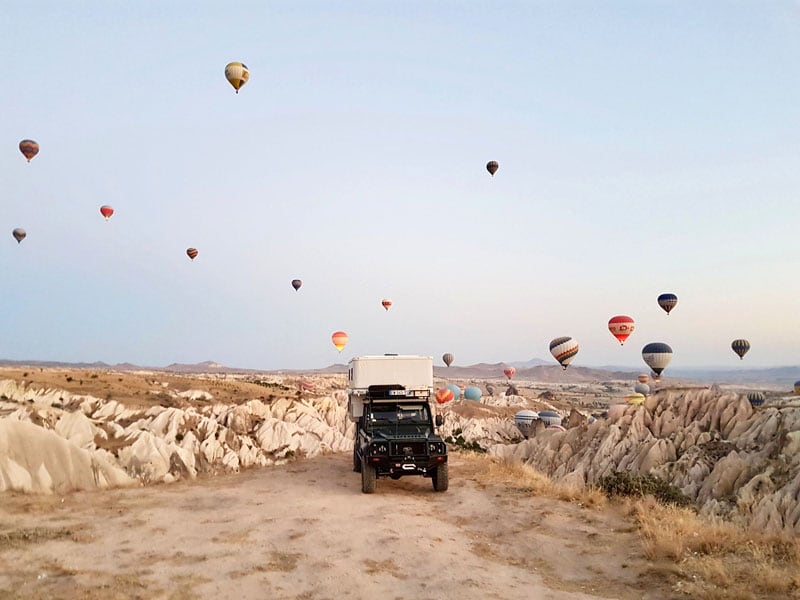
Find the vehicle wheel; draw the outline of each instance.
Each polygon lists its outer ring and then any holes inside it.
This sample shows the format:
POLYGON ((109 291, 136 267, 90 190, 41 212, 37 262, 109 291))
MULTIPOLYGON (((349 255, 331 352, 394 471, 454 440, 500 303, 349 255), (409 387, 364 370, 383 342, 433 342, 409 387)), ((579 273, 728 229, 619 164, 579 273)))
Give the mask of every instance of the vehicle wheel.
POLYGON ((366 494, 370 494, 374 492, 376 487, 376 482, 377 476, 375 467, 365 463, 361 465, 362 487, 362 492, 366 494))
POLYGON ((354 446, 353 455, 353 471, 356 472, 361 472, 361 462, 357 454, 357 450, 354 446))
POLYGON ((432 475, 432 481, 433 487, 436 492, 442 492, 447 490, 449 485, 448 470, 448 464, 446 463, 438 466, 434 471, 432 475))

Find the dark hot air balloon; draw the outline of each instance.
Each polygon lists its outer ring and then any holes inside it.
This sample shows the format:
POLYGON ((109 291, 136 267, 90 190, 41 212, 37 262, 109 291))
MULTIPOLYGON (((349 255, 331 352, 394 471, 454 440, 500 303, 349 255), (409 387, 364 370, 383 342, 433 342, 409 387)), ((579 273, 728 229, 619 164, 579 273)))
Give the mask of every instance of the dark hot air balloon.
POLYGON ((486 166, 487 171, 493 176, 496 173, 499 168, 499 163, 496 161, 489 161, 486 166))
POLYGON ((25 230, 21 228, 16 228, 12 231, 12 235, 17 242, 20 243, 26 236, 27 235, 25 230))
POLYGON ((565 370, 574 358, 579 349, 578 343, 572 338, 568 336, 564 336, 553 339, 550 343, 550 351, 553 356, 562 366, 565 370))
POLYGON ((29 163, 33 157, 34 157, 38 154, 39 150, 39 144, 33 140, 27 139, 23 139, 19 144, 19 148, 22 154, 23 154, 29 163))
POLYGON ((751 392, 747 394, 748 401, 750 402, 751 406, 755 407, 762 406, 765 402, 765 395, 761 392, 751 392))
POLYGON ((452 363, 454 359, 454 357, 452 353, 445 353, 442 357, 443 362, 445 363, 448 368, 452 363))
POLYGON ((673 352, 670 346, 665 343, 657 342, 645 345, 642 350, 642 357, 644 361, 658 377, 668 365, 671 360, 673 352))
POLYGON ((676 295, 672 293, 665 293, 660 295, 659 295, 657 300, 660 307, 667 312, 668 315, 675 306, 677 305, 678 299, 676 295))
POLYGON ((740 357, 740 361, 744 356, 749 350, 750 348, 750 343, 745 339, 735 339, 731 344, 732 350, 740 357))
POLYGON ((198 250, 190 247, 186 251, 186 253, 191 260, 193 260, 197 257, 198 253, 198 250))
POLYGON ((293 279, 291 283, 292 287, 297 291, 302 285, 302 281, 299 279, 293 279))

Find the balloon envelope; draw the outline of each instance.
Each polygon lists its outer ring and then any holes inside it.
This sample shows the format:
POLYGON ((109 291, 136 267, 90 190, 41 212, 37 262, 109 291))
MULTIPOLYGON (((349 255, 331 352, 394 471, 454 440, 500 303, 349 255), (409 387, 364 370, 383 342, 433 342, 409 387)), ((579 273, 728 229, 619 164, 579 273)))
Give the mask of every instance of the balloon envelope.
POLYGON ((608 323, 608 328, 611 333, 620 343, 622 345, 633 332, 635 328, 635 322, 631 317, 623 315, 619 315, 611 318, 608 323))
POLYGON ((499 163, 496 161, 489 161, 486 166, 487 171, 493 176, 496 173, 499 168, 499 163))
POLYGON ((437 390, 435 394, 435 398, 438 404, 444 404, 454 399, 454 395, 453 391, 445 387, 437 390))
POLYGON ((495 387, 494 386, 489 384, 489 385, 486 386, 486 389, 489 395, 492 396, 493 396, 495 391, 495 387))
POLYGON ((538 414, 540 419, 545 422, 545 424, 549 426, 554 425, 561 425, 562 419, 561 415, 554 411, 545 410, 547 411, 540 411, 538 414))
POLYGON ((448 368, 452 363, 454 359, 454 357, 452 353, 444 353, 442 357, 443 362, 445 363, 448 368))
POLYGON ((753 407, 762 406, 765 402, 765 395, 761 392, 750 392, 747 396, 748 400, 753 407))
POLYGON ((29 163, 33 157, 34 157, 38 154, 39 150, 39 144, 33 140, 27 139, 23 139, 19 144, 19 148, 22 154, 23 154, 29 163))
POLYGON ((464 391, 464 399, 472 401, 480 401, 482 396, 482 392, 480 388, 476 386, 467 386, 464 391))
POLYGON ((225 70, 225 77, 234 88, 237 94, 240 88, 248 82, 249 78, 249 70, 246 65, 240 62, 231 62, 226 65, 225 70))
POLYGON ((452 391, 455 400, 458 400, 461 396, 461 389, 460 387, 453 384, 451 384, 446 386, 446 389, 452 391))
POLYGON ((572 338, 568 336, 564 336, 553 339, 550 343, 550 351, 554 358, 566 369, 568 365, 572 362, 579 349, 577 342, 572 338))
POLYGON ((381 303, 387 312, 392 305, 392 301, 388 299, 383 299, 381 303))
POLYGON ((532 434, 535 421, 539 419, 539 415, 534 411, 526 409, 520 411, 515 414, 514 419, 515 424, 519 430, 526 439, 532 434))
POLYGON ((302 285, 302 281, 299 279, 293 279, 291 283, 292 287, 297 291, 302 285))
POLYGON ((734 352, 740 357, 740 361, 743 357, 750 349, 750 344, 748 340, 744 339, 736 339, 731 343, 731 347, 734 352))
POLYGON ((100 212, 103 217, 107 220, 109 220, 112 215, 114 214, 114 210, 111 206, 105 205, 104 205, 100 207, 100 212))
POLYGON ((198 254, 198 250, 194 248, 187 248, 186 253, 192 261, 196 258, 198 254))
POLYGON ((341 331, 337 331, 332 334, 331 338, 333 343, 337 350, 341 352, 346 345, 348 341, 349 337, 345 332, 341 331))
POLYGON ((644 361, 653 371, 658 377, 668 365, 671 360, 673 352, 670 346, 664 343, 658 342, 645 345, 642 350, 642 357, 644 361))
POLYGON ((649 395, 650 391, 650 386, 645 383, 636 383, 634 387, 634 392, 641 394, 645 396, 649 395))
POLYGON ((21 228, 16 228, 12 231, 12 235, 17 242, 20 243, 26 236, 27 235, 25 230, 21 228))
POLYGON ((626 403, 633 405, 638 405, 642 404, 645 400, 645 396, 641 393, 635 393, 626 397, 626 403))
POLYGON ((638 382, 644 384, 648 383, 650 378, 648 374, 641 374, 639 375, 638 376, 638 382))
POLYGON ((678 299, 676 295, 672 293, 665 293, 658 296, 658 302, 659 306, 669 314, 672 309, 677 305, 678 299))
POLYGON ((800 395, 800 380, 799 380, 794 383, 794 392, 796 395, 800 395))
POLYGON ((514 367, 508 367, 504 368, 503 372, 508 379, 512 379, 515 374, 516 370, 514 367))

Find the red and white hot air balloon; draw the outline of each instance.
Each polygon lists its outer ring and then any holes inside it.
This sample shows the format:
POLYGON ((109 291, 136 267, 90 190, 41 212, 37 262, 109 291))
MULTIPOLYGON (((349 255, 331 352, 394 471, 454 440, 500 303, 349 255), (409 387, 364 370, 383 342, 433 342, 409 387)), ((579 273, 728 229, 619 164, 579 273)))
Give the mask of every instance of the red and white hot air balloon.
POLYGON ((516 371, 517 370, 513 367, 505 367, 503 371, 508 380, 512 379, 516 371))
POLYGON ((618 315, 611 318, 608 322, 608 328, 612 335, 623 345, 635 328, 635 322, 631 317, 624 315, 618 315))
POLYGON ((105 219, 107 222, 114 213, 114 209, 111 206, 105 205, 104 205, 100 207, 100 212, 101 214, 105 219))
POLYGON ((387 312, 392 305, 392 301, 388 299, 383 299, 381 303, 387 312))

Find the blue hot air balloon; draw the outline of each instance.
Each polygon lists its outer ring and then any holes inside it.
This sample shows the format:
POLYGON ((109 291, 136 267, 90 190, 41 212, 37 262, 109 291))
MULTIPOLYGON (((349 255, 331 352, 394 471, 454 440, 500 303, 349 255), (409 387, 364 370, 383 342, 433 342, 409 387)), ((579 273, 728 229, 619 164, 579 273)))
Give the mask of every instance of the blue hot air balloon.
POLYGON ((480 388, 476 386, 467 386, 464 391, 464 399, 472 401, 480 401, 482 396, 482 392, 480 388))
POLYGON ((642 350, 642 357, 645 363, 652 369, 656 376, 660 376, 662 372, 668 365, 671 360, 673 352, 670 346, 664 343, 658 342, 654 342, 644 346, 642 350))
POLYGON ((451 390, 452 391, 454 396, 453 400, 458 400, 461 396, 461 389, 459 386, 452 384, 446 386, 446 388, 451 390))
POLYGON ((678 299, 676 295, 672 293, 665 293, 660 295, 659 295, 657 300, 660 307, 667 312, 668 315, 673 308, 677 305, 678 299))

